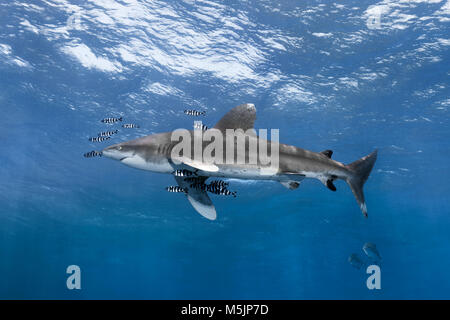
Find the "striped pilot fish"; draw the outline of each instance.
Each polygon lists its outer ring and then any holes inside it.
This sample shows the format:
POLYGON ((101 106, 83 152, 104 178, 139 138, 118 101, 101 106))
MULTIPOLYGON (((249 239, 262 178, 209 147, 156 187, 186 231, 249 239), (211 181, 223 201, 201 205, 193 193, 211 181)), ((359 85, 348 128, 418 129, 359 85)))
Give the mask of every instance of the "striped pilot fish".
POLYGON ((209 190, 206 190, 214 194, 221 195, 227 195, 225 196, 233 195, 231 196, 236 197, 236 192, 234 191, 232 192, 225 188, 206 188, 209 190))
POLYGON ((178 177, 189 177, 198 175, 195 173, 199 170, 197 170, 194 172, 193 172, 189 170, 184 169, 182 170, 177 170, 173 172, 174 175, 178 177))
POLYGON ((89 158, 99 156, 101 157, 102 156, 102 152, 97 151, 93 150, 93 151, 88 152, 83 155, 84 157, 89 158))
POLYGON ((184 181, 194 183, 198 183, 202 182, 203 177, 193 176, 192 177, 188 177, 184 178, 184 181))
POLYGON ((123 120, 123 118, 121 117, 117 118, 109 117, 110 118, 105 118, 101 120, 102 123, 106 123, 110 124, 111 123, 115 123, 123 120))
POLYGON ((206 113, 206 111, 189 110, 184 110, 184 112, 186 115, 195 116, 205 115, 206 113))
POLYGON ((118 130, 117 129, 113 131, 107 131, 99 133, 98 134, 99 137, 108 137, 118 133, 118 130))
POLYGON ((168 186, 170 187, 166 187, 166 189, 168 192, 177 193, 186 193, 186 190, 184 188, 177 186, 168 186))
POLYGON ((191 183, 190 188, 197 189, 204 191, 207 191, 208 185, 205 184, 200 182, 197 182, 192 184, 191 183))
POLYGON ((225 196, 233 195, 231 196, 236 197, 236 191, 232 191, 232 192, 226 189, 224 190, 222 190, 218 193, 221 195, 227 195, 225 196))
POLYGON ((198 189, 203 191, 207 191, 214 194, 221 195, 231 195, 235 197, 236 197, 236 192, 232 192, 227 189, 224 187, 219 187, 215 186, 207 185, 203 183, 194 183, 190 185, 190 188, 198 189))
POLYGON ((226 187, 230 184, 229 183, 222 180, 215 180, 209 183, 210 186, 224 187, 226 187))
POLYGON ((208 128, 205 124, 204 126, 201 121, 195 122, 194 123, 194 130, 200 130, 204 131, 208 130, 208 128))
POLYGON ((122 127, 125 128, 140 128, 139 125, 135 124, 123 124, 122 127))
POLYGON ((110 139, 112 137, 108 136, 106 137, 93 137, 89 138, 89 141, 94 142, 102 142, 110 139))

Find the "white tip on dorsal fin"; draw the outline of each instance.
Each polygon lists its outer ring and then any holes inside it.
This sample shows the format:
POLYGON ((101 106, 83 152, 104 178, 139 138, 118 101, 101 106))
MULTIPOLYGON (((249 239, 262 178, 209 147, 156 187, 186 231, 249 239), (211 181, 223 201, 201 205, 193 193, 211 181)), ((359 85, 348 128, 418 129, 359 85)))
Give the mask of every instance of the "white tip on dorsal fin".
POLYGON ((222 118, 214 127, 215 128, 220 130, 224 133, 226 129, 242 129, 245 131, 249 129, 254 129, 254 124, 256 117, 256 110, 255 105, 250 103, 246 103, 238 106, 232 109, 226 114, 222 118))

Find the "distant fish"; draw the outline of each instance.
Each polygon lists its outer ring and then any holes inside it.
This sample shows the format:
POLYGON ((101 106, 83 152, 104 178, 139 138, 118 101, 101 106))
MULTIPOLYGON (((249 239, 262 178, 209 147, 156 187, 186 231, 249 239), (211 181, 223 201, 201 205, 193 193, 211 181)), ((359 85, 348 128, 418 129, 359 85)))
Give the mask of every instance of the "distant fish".
POLYGON ((375 244, 373 243, 367 242, 369 243, 365 243, 363 247, 363 250, 368 257, 370 259, 374 261, 380 261, 382 260, 381 256, 378 251, 375 244))
POLYGON ((360 255, 354 253, 349 256, 348 261, 351 265, 357 269, 361 269, 364 265, 365 264, 360 255))
POLYGON ((119 121, 122 121, 123 119, 122 117, 118 118, 114 118, 110 117, 109 118, 105 118, 101 120, 102 123, 106 123, 110 124, 111 123, 115 123, 119 121))
POLYGON ((205 115, 206 113, 206 111, 189 110, 184 110, 184 112, 186 115, 195 116, 205 115))
POLYGON ((99 133, 98 134, 99 137, 109 137, 113 135, 113 134, 117 134, 118 132, 118 130, 113 130, 115 131, 107 131, 99 133))
POLYGON ((208 130, 208 128, 205 124, 204 126, 201 121, 197 121, 195 122, 194 123, 194 129, 196 130, 200 130, 204 131, 208 130))
POLYGON ((140 128, 140 126, 135 124, 123 124, 122 127, 125 128, 140 128))
POLYGON ((174 175, 178 177, 190 177, 195 175, 195 176, 197 175, 196 172, 193 172, 189 170, 184 169, 182 170, 177 170, 173 172, 174 175))
POLYGON ((101 157, 102 156, 102 152, 97 151, 93 150, 93 151, 88 152, 83 155, 84 157, 89 158, 99 156, 101 157))
POLYGON ((107 136, 109 137, 93 137, 89 138, 89 141, 94 142, 102 142, 110 139, 112 137, 107 136))
POLYGON ((170 187, 166 187, 166 189, 168 192, 179 193, 186 193, 186 190, 184 188, 177 186, 168 186, 170 187))

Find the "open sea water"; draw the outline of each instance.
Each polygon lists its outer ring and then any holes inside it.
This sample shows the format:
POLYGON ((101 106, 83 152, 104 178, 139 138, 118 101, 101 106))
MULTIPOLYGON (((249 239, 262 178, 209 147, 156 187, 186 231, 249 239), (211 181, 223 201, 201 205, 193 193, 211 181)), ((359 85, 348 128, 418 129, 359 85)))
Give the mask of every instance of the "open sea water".
POLYGON ((450 8, 449 0, 317 1, 198 1, 76 0, 1 1, 0 11, 0 299, 444 299, 450 298, 450 221, 449 184, 450 92, 449 88, 450 8), (369 217, 365 220, 346 182, 336 181, 337 192, 331 192, 317 180, 305 180, 297 190, 289 191, 278 183, 232 180, 229 185, 238 192, 238 198, 211 196, 218 212, 217 221, 208 221, 195 212, 183 195, 165 192, 165 186, 176 184, 172 176, 136 170, 106 158, 83 158, 84 152, 154 133, 192 127, 193 119, 182 112, 186 109, 206 110, 203 123, 211 128, 231 107, 248 102, 257 105, 256 128, 280 129, 280 141, 314 151, 333 149, 333 159, 347 164, 379 148, 378 159, 365 187, 369 217), (367 241, 375 244, 381 256, 381 289, 368 290, 366 268, 356 269, 347 259, 354 252, 367 261, 362 248, 367 241), (81 270, 81 290, 67 290, 67 266, 78 265, 81 270), (140 129, 122 129, 119 124, 107 125, 100 122, 101 118, 123 116, 125 122, 140 124, 140 129), (102 144, 87 141, 99 132, 118 128, 120 132, 102 144))

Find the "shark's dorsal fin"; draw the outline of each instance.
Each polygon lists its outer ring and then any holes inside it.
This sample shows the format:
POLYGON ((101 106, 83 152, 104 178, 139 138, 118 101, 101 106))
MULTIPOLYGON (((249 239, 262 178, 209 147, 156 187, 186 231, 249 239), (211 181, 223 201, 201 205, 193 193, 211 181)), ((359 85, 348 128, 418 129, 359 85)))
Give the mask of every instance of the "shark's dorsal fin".
POLYGON ((332 150, 323 150, 325 151, 321 151, 320 153, 326 156, 331 159, 333 152, 332 150))
POLYGON ((214 127, 215 128, 220 130, 224 133, 226 129, 242 129, 245 131, 249 129, 254 129, 254 124, 256 117, 256 109, 254 104, 247 103, 238 106, 232 109, 226 114, 222 118, 214 127))

